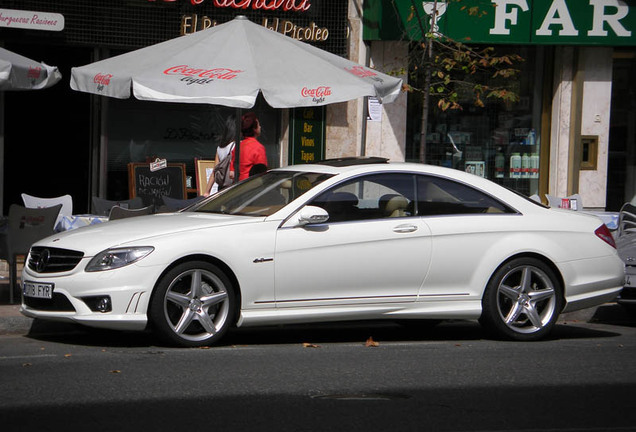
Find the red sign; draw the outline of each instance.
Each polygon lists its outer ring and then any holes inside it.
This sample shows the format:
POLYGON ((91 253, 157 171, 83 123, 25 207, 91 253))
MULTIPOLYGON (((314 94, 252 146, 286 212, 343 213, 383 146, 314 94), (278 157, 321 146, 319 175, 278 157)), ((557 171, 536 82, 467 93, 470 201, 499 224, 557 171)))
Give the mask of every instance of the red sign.
MULTIPOLYGON (((246 9, 251 8, 255 10, 276 10, 300 12, 307 11, 311 6, 311 0, 208 0, 212 1, 215 7, 223 8, 246 9)), ((206 0, 189 0, 191 4, 196 5, 203 4, 206 0)), ((175 2, 178 0, 161 0, 164 2, 175 2)), ((154 2, 158 0, 147 0, 150 2, 154 2)))

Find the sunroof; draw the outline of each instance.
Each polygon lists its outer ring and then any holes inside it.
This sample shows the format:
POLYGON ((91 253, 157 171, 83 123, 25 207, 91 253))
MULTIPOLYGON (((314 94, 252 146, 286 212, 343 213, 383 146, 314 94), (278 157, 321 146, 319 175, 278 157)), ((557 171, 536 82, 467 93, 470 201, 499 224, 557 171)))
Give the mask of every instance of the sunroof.
POLYGON ((344 157, 342 158, 326 159, 318 162, 318 164, 331 166, 338 167, 355 165, 372 164, 388 163, 389 158, 375 157, 344 157))

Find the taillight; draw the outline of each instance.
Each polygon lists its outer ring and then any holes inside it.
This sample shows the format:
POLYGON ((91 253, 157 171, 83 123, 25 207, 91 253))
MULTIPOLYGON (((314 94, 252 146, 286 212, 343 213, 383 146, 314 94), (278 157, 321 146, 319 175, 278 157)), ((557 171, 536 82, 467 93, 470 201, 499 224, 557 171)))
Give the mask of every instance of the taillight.
POLYGON ((604 241, 611 246, 615 248, 616 248, 616 244, 614 239, 610 231, 606 225, 602 224, 600 227, 595 230, 595 233, 597 237, 604 241))

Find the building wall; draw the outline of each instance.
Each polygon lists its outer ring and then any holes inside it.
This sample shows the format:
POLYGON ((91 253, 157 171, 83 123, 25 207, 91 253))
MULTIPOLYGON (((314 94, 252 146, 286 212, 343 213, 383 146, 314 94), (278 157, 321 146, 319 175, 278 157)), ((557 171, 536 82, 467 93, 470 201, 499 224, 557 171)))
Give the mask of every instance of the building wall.
POLYGON ((605 208, 606 203, 607 176, 612 86, 612 59, 613 49, 609 47, 590 47, 581 49, 581 62, 585 72, 585 79, 583 93, 583 104, 581 126, 581 135, 595 135, 599 137, 597 165, 596 170, 589 170, 581 171, 579 181, 579 191, 583 196, 584 207, 599 208, 605 208))
POLYGON ((568 175, 569 143, 574 72, 573 66, 574 58, 574 48, 562 47, 557 47, 555 54, 554 77, 554 94, 552 102, 551 129, 550 138, 549 193, 556 196, 568 196, 568 191, 567 185, 568 175))
POLYGON ((549 194, 562 197, 579 192, 586 208, 604 209, 606 199, 608 154, 612 75, 612 48, 604 47, 560 47, 556 49, 551 121, 549 194), (574 143, 582 135, 598 135, 598 149, 596 169, 578 171, 578 160, 574 143))
MULTIPOLYGON (((402 93, 397 100, 382 107, 382 121, 366 121, 365 98, 345 103, 327 105, 326 158, 332 158, 364 155, 388 157, 393 161, 405 161, 406 111, 406 94, 402 93)), ((385 73, 405 69, 408 55, 408 45, 403 42, 392 42, 376 41, 369 47, 362 41, 362 0, 350 0, 349 5, 349 59, 358 63, 368 65, 385 73)))
MULTIPOLYGON (((382 116, 380 121, 367 121, 366 154, 370 156, 379 156, 388 157, 392 161, 405 161, 405 155, 407 95, 404 91, 393 103, 382 106, 382 116)), ((407 70, 408 44, 401 42, 373 42, 371 49, 371 58, 375 67, 384 71, 407 70)), ((406 75, 400 76, 406 83, 406 75)))

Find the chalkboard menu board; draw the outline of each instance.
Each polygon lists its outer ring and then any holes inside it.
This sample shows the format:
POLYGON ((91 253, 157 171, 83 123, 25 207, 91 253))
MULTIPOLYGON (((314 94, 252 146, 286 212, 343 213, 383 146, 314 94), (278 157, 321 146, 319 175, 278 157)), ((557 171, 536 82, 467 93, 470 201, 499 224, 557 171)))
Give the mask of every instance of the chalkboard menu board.
POLYGON ((291 129, 289 136, 290 138, 290 145, 289 160, 290 164, 314 163, 324 158, 325 152, 325 130, 326 126, 325 117, 325 106, 313 107, 296 108, 292 110, 290 125, 291 129))
POLYGON ((154 204, 155 208, 160 207, 163 203, 162 197, 167 196, 177 199, 186 199, 186 187, 185 174, 186 168, 184 163, 170 163, 165 167, 155 171, 150 171, 150 163, 129 163, 128 165, 130 198, 141 197, 145 206, 154 204))

